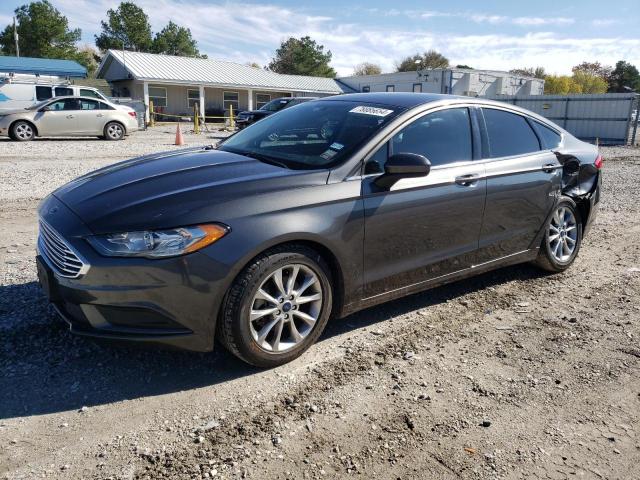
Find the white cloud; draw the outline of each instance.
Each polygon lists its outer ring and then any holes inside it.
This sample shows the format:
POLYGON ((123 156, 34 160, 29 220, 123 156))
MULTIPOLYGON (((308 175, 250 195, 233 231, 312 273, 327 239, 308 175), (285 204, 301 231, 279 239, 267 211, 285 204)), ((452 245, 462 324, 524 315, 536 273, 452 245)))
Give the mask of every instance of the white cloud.
MULTIPOLYGON (((312 14, 301 8, 288 8, 267 4, 210 3, 202 1, 136 0, 148 14, 154 31, 158 31, 170 20, 190 28, 202 52, 212 57, 240 62, 255 61, 262 65, 267 64, 281 41, 291 36, 299 37, 309 35, 334 53, 332 65, 341 76, 351 74, 354 65, 366 61, 380 64, 385 71, 393 71, 395 61, 409 55, 433 48, 448 56, 453 64, 467 64, 476 68, 499 69, 543 65, 551 72, 570 73, 571 66, 586 60, 610 64, 621 58, 640 65, 640 35, 636 34, 610 38, 603 36, 584 38, 562 33, 542 32, 506 35, 502 34, 465 35, 436 32, 425 22, 420 29, 411 28, 403 29, 385 27, 390 22, 363 23, 355 16, 346 17, 350 23, 340 18, 312 14)), ((93 40, 93 34, 100 31, 100 20, 105 19, 107 8, 113 8, 113 0, 55 0, 56 7, 69 17, 71 25, 83 28, 83 41, 93 40)), ((497 15, 475 20, 479 23, 514 24, 524 27, 556 26, 569 24, 573 20, 562 17, 549 18, 535 17, 509 17, 497 15)), ((415 19, 422 14, 433 17, 445 12, 413 12, 415 19)))
POLYGON ((539 26, 554 25, 558 26, 574 24, 575 20, 571 18, 561 17, 549 17, 545 18, 541 17, 512 17, 500 15, 470 14, 468 18, 477 23, 502 24, 511 24, 519 26, 539 26))

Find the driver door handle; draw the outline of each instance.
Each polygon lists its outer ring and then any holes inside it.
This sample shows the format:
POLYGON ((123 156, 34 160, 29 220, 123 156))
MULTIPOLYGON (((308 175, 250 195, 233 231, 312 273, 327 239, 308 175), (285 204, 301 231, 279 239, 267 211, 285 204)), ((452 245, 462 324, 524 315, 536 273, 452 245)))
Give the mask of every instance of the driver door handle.
POLYGON ((67 115, 66 117, 67 119, 71 119, 74 118, 74 115, 67 115))
POLYGON ((552 173, 557 169, 561 167, 561 165, 550 163, 551 164, 546 164, 542 167, 542 171, 546 173, 552 173))
POLYGON ((455 177, 455 183, 462 186, 472 186, 482 179, 482 176, 479 174, 465 174, 467 175, 463 175, 455 177))

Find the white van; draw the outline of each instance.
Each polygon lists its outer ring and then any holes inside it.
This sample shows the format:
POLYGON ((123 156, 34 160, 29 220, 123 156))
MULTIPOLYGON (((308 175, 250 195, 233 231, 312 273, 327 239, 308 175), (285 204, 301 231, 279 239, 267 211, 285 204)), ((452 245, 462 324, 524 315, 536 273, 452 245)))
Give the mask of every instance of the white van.
MULTIPOLYGON (((42 83, 16 80, 4 79, 0 78, 0 112, 27 108, 36 103, 53 97, 64 96, 76 96, 91 97, 110 102, 100 91, 95 88, 65 83, 60 84, 50 83, 42 83)), ((124 109, 129 110, 131 107, 120 106, 124 109)))

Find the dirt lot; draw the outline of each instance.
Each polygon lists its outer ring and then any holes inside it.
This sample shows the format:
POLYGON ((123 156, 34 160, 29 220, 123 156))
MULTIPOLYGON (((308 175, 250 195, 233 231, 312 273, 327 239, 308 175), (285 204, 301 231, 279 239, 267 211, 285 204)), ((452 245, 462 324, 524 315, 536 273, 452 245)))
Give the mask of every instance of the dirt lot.
MULTIPOLYGON (((330 323, 320 342, 294 363, 267 372, 249 368, 220 349, 208 355, 99 343, 71 336, 44 301, 35 282, 36 205, 41 198, 57 186, 86 171, 134 155, 171 148, 172 130, 165 126, 115 144, 97 141, 37 141, 25 145, 0 140, 0 437, 0 478, 243 478, 264 479, 341 478, 552 478, 639 479, 640 447, 640 149, 602 149, 606 160, 603 200, 598 220, 574 266, 563 275, 547 275, 528 265, 508 268, 400 300, 330 323)), ((188 145, 213 143, 220 133, 198 137, 187 135, 188 145)))

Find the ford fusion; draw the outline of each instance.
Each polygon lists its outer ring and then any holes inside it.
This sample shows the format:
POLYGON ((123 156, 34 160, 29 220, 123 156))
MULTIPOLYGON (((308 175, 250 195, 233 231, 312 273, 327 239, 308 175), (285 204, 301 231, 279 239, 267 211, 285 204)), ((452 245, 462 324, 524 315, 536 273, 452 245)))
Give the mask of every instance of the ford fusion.
POLYGON ((539 115, 510 105, 465 97, 403 93, 341 95, 297 105, 270 116, 232 136, 218 146, 152 155, 119 163, 78 178, 53 192, 41 204, 37 263, 40 283, 54 306, 76 334, 98 337, 160 343, 197 351, 212 350, 215 339, 244 361, 267 368, 295 359, 318 339, 327 321, 393 299, 505 265, 529 262, 556 273, 570 267, 594 218, 599 202, 602 160, 595 146, 580 141, 539 115))

